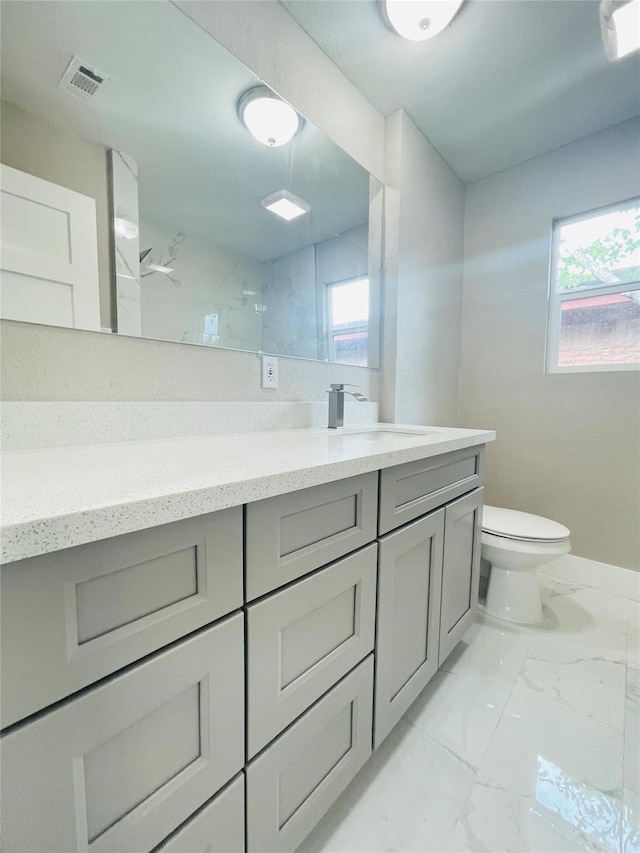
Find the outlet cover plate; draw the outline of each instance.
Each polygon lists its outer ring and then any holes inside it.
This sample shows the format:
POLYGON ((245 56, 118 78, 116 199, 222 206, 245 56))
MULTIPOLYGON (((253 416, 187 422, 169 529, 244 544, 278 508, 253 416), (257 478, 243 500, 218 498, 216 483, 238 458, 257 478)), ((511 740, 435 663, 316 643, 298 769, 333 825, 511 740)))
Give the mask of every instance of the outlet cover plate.
POLYGON ((276 357, 263 355, 261 361, 262 370, 261 371, 262 380, 261 384, 263 389, 278 389, 278 361, 276 357))

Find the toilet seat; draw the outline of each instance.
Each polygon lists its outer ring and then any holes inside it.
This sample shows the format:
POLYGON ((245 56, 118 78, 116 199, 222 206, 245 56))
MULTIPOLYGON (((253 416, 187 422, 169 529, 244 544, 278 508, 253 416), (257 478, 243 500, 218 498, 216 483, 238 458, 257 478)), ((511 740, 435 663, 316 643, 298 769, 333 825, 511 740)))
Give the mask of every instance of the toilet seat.
POLYGON ((561 542, 569 538, 571 532, 565 526, 549 519, 528 513, 504 508, 484 505, 482 531, 490 536, 517 542, 544 543, 561 542))

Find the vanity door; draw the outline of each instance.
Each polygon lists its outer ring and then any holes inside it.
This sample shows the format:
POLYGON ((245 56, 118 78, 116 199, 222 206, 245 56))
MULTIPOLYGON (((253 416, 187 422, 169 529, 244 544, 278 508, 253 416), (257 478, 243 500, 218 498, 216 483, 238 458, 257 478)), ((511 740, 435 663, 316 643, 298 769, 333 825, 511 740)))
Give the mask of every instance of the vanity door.
POLYGON ((484 488, 479 488, 446 506, 442 579, 442 601, 440 623, 440 642, 439 661, 441 665, 477 617, 478 597, 484 488))
POLYGON ((374 744, 377 748, 438 669, 438 652, 443 543, 445 510, 441 509, 380 539, 379 553, 374 744))

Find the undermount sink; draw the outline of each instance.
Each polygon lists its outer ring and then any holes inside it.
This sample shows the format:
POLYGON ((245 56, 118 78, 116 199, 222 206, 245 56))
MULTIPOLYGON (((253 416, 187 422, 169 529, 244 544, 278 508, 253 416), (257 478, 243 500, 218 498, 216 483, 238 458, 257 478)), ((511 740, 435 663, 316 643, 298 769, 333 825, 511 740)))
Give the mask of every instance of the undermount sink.
POLYGON ((405 430, 386 429, 366 429, 358 430, 354 429, 342 430, 330 430, 329 434, 346 438, 351 436, 360 439, 376 440, 388 436, 417 438, 425 436, 440 434, 442 433, 442 429, 428 429, 411 431, 405 430))

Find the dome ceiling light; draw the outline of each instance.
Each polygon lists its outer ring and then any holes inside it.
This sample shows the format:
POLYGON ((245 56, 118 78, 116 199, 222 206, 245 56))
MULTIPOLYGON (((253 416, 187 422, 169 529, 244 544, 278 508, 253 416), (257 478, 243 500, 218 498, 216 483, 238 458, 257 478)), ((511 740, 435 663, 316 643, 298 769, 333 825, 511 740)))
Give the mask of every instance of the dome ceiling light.
POLYGON ((377 0, 383 17, 390 29, 407 39, 413 41, 422 41, 434 37, 449 25, 462 5, 463 0, 377 0))
POLYGON ((640 49, 640 0, 603 0, 600 4, 600 20, 602 37, 607 55, 610 61, 614 61, 640 49))
POLYGON ((248 90, 242 95, 238 103, 238 113, 244 125, 255 138, 264 145, 271 147, 279 147, 289 142, 300 130, 304 121, 297 111, 277 95, 266 85, 259 85, 248 90))

